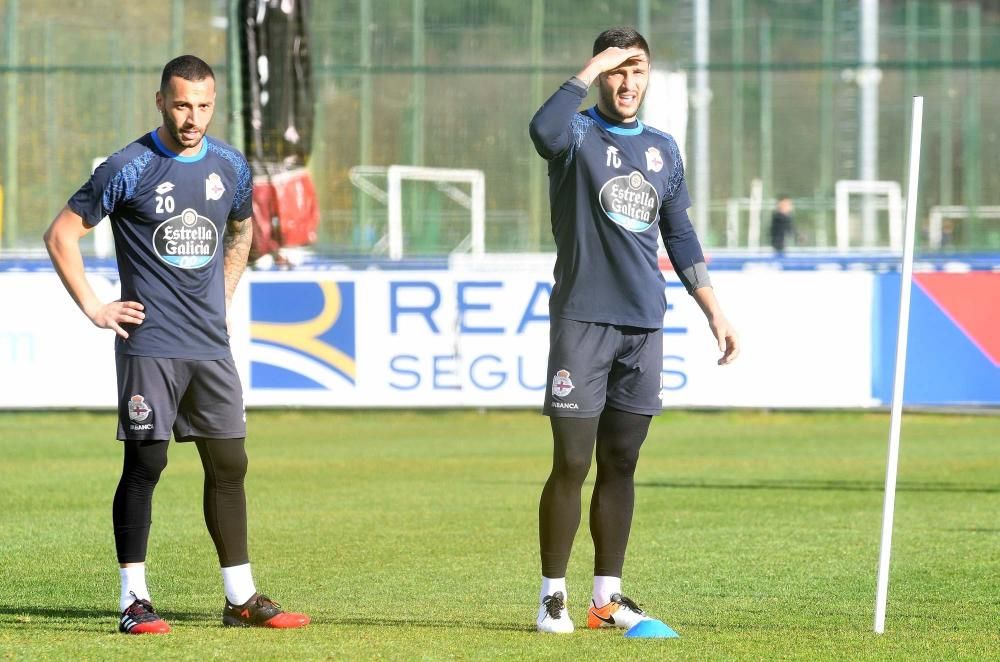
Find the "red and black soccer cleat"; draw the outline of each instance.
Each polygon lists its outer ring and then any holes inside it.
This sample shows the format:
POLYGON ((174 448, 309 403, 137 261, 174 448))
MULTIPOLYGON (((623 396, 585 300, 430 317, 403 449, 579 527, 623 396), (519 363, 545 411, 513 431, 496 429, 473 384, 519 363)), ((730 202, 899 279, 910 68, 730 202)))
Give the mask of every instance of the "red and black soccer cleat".
POLYGON ((303 627, 310 622, 309 616, 301 613, 286 612, 276 603, 266 596, 256 593, 244 605, 233 605, 227 598, 222 617, 223 625, 231 627, 257 627, 286 629, 303 627))
POLYGON ((165 634, 171 631, 170 626, 158 615, 150 602, 144 599, 137 599, 122 613, 118 628, 120 632, 130 634, 165 634))

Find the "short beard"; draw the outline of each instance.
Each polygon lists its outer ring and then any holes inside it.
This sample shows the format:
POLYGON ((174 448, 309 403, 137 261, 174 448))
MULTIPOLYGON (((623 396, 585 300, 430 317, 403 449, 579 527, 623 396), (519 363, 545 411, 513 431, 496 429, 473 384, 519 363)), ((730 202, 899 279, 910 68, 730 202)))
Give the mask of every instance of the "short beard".
MULTIPOLYGON (((163 119, 163 123, 171 137, 175 140, 175 143, 183 148, 193 147, 196 143, 191 144, 193 145, 185 145, 179 128, 173 121, 167 112, 161 110, 161 115, 163 119)), ((198 139, 199 142, 204 134, 201 134, 198 139)))
MULTIPOLYGON (((600 89, 600 98, 607 110, 606 112, 613 116, 612 118, 622 122, 626 121, 630 121, 618 114, 615 104, 616 91, 608 91, 602 87, 600 89)), ((644 101, 645 94, 644 90, 642 94, 638 99, 636 107, 636 114, 631 119, 636 119, 644 101)))

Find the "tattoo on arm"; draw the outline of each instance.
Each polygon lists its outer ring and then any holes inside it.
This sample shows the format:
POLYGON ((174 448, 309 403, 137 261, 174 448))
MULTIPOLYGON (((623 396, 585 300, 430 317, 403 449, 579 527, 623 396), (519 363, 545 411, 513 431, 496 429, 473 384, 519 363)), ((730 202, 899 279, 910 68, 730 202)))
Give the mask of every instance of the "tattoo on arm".
POLYGON ((232 220, 227 223, 227 231, 224 238, 224 252, 223 256, 224 266, 225 294, 227 303, 231 300, 240 278, 245 270, 252 239, 251 218, 240 220, 232 220))

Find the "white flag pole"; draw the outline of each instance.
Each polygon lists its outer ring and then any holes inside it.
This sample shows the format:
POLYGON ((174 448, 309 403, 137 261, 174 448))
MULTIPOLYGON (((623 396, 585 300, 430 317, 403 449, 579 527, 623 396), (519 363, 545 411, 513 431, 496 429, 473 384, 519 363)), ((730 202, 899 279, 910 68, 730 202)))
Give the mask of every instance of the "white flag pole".
POLYGON ((913 100, 909 165, 899 312, 889 442, 879 563, 878 568, 874 631, 880 634, 884 632, 893 521, 905 376, 905 365, 909 319, 919 172, 919 164, 922 124, 923 96, 915 96, 913 100))

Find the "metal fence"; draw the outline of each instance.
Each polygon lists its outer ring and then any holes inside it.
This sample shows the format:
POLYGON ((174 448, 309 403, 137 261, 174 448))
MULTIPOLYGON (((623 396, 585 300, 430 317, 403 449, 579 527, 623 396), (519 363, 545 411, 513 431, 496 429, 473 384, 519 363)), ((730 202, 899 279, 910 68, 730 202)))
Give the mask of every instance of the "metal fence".
MULTIPOLYGON (((694 151, 689 128, 686 154, 689 183, 700 181, 692 210, 708 247, 752 244, 745 204, 756 191, 765 223, 772 199, 781 192, 794 198, 800 246, 834 246, 834 187, 842 179, 904 180, 910 96, 925 96, 924 154, 921 181, 922 242, 938 241, 944 250, 1000 250, 1000 180, 989 175, 1000 171, 1000 97, 988 93, 1000 85, 1000 2, 878 2, 875 62, 864 62, 864 2, 841 0, 347 0, 311 2, 311 46, 317 97, 313 169, 322 215, 318 250, 335 254, 368 254, 378 249, 386 214, 383 203, 351 183, 351 168, 399 164, 478 169, 486 172, 487 250, 551 250, 545 167, 527 139, 527 122, 543 100, 587 60, 595 34, 610 25, 635 24, 649 39, 656 68, 686 71, 691 90, 700 71, 711 94, 693 94, 690 124, 703 121, 709 139, 703 151, 694 151), (932 234, 928 219, 957 208, 965 211, 944 219, 940 234, 932 234), (704 59, 694 59, 699 25, 707 41, 704 59), (866 84, 875 90, 874 105, 864 100, 866 84)), ((231 0, 116 3, 110 0, 0 0, 4 39, 0 51, 0 184, 4 196, 0 250, 35 248, 50 219, 87 176, 92 158, 108 154, 160 123, 153 101, 161 64, 180 52, 194 52, 213 64, 221 87, 213 133, 227 139, 237 136, 239 109, 228 106, 231 0)), ((463 217, 429 185, 406 194, 412 252, 430 254, 450 251, 462 236, 463 217)))

